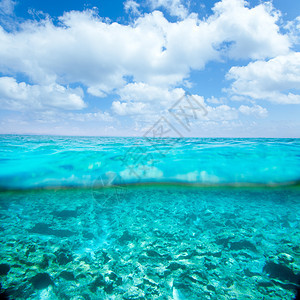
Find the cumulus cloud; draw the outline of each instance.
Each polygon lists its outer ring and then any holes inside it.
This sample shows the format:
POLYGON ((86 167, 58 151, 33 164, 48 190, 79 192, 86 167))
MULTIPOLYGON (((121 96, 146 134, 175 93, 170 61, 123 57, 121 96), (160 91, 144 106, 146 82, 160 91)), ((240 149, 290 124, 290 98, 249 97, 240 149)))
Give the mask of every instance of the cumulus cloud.
POLYGON ((136 1, 132 0, 128 0, 124 2, 124 8, 127 14, 128 13, 130 12, 135 15, 140 15, 139 6, 140 6, 136 1))
POLYGON ((122 116, 129 115, 137 115, 149 113, 148 109, 147 111, 147 106, 145 103, 137 102, 126 102, 114 101, 112 104, 112 110, 117 114, 122 116))
POLYGON ((263 118, 267 117, 268 113, 267 109, 262 107, 258 105, 253 105, 252 107, 244 105, 241 105, 239 108, 239 110, 241 113, 249 116, 250 115, 255 115, 260 117, 263 118))
POLYGON ((128 115, 136 121, 136 128, 140 128, 136 131, 145 131, 148 127, 153 125, 162 115, 168 114, 168 110, 180 99, 185 95, 185 91, 181 88, 170 88, 151 85, 140 82, 127 84, 124 88, 119 90, 120 101, 114 101, 112 104, 112 109, 116 114, 124 116, 128 115))
MULTIPOLYGON (((130 83, 120 90, 119 93, 121 101, 114 101, 112 104, 112 109, 116 114, 124 116, 130 116, 142 123, 148 123, 148 127, 151 126, 162 116, 173 119, 169 112, 170 110, 177 101, 183 98, 185 94, 184 90, 180 88, 171 89, 153 86, 142 83, 130 83), (156 114, 160 111, 160 115, 156 114)), ((204 97, 194 94, 192 96, 203 109, 201 112, 197 112, 196 118, 193 117, 185 102, 180 105, 185 109, 183 113, 187 115, 191 126, 197 124, 205 122, 219 122, 237 120, 239 117, 239 113, 246 115, 252 115, 260 117, 266 117, 268 113, 266 109, 258 105, 253 105, 252 107, 243 105, 237 109, 234 107, 228 105, 222 104, 222 101, 215 98, 209 98, 205 101, 204 97), (213 106, 207 104, 212 102, 213 106)))
POLYGON ((211 97, 206 99, 207 102, 215 104, 222 104, 224 100, 224 99, 221 98, 219 99, 213 96, 211 97))
POLYGON ((299 16, 293 20, 288 22, 284 28, 288 31, 288 34, 290 39, 293 43, 294 44, 299 44, 300 42, 300 16, 299 16))
POLYGON ((99 112, 85 113, 64 113, 63 117, 66 119, 68 119, 81 122, 98 121, 110 122, 114 121, 114 119, 108 112, 104 112, 98 111, 99 112))
POLYGON ((159 117, 163 116, 169 118, 174 118, 170 115, 170 111, 176 114, 179 113, 180 115, 185 114, 188 118, 190 122, 194 123, 213 120, 216 121, 233 120, 238 118, 238 110, 225 104, 215 106, 211 106, 207 104, 202 96, 196 94, 192 95, 193 102, 190 104, 184 101, 186 95, 183 89, 179 88, 171 89, 153 86, 142 83, 130 83, 120 90, 120 95, 121 101, 114 101, 112 104, 112 110, 117 114, 125 116, 125 115, 134 116, 135 120, 140 120, 151 124, 158 120, 159 117), (195 110, 191 110, 191 105, 194 109, 198 108, 196 116, 192 116, 195 110), (180 111, 179 106, 184 110, 180 111), (160 111, 160 115, 156 114, 160 111))
POLYGON ((164 8, 169 12, 171 16, 175 16, 180 18, 183 19, 188 15, 188 8, 183 4, 181 0, 148 0, 148 2, 153 10, 154 9, 155 9, 163 7, 164 8))
POLYGON ((258 61, 249 63, 247 66, 241 67, 232 67, 227 74, 227 79, 234 80, 229 91, 235 95, 247 96, 253 99, 261 99, 270 101, 275 103, 288 104, 300 104, 300 97, 299 93, 300 87, 300 52, 293 52, 286 55, 277 57, 266 61, 258 61))
MULTIPOLYGON (((129 24, 111 23, 99 16, 95 10, 65 12, 54 24, 49 16, 39 21, 25 21, 11 30, 6 30, 0 26, 0 72, 8 77, 0 77, 0 99, 3 108, 22 111, 30 109, 43 110, 80 110, 87 106, 84 100, 84 91, 96 97, 116 96, 111 106, 111 111, 120 116, 134 116, 134 120, 152 121, 162 112, 166 111, 185 93, 182 88, 190 78, 191 70, 203 70, 209 61, 217 61, 221 63, 228 58, 237 61, 259 60, 242 67, 231 68, 226 77, 234 81, 229 90, 232 98, 247 99, 264 99, 280 103, 300 103, 299 95, 295 91, 299 86, 299 54, 290 52, 295 38, 291 31, 298 27, 299 21, 290 24, 289 34, 281 33, 278 24, 280 20, 280 13, 274 9, 270 3, 263 3, 250 8, 245 0, 222 0, 215 4, 209 17, 200 20, 197 14, 190 12, 182 0, 147 0, 154 12, 141 14, 141 7, 135 0, 125 0, 124 9, 135 17, 129 24), (171 22, 158 8, 178 18, 176 22, 171 22), (69 88, 74 84, 82 88, 69 88), (20 75, 24 82, 19 82, 20 75)), ((211 97, 206 101, 200 95, 194 95, 208 112, 200 121, 221 122, 236 120, 240 114, 266 116, 267 110, 257 105, 251 106, 242 105, 238 109, 225 104, 227 100, 211 97)), ((111 116, 104 113, 94 113, 70 114, 67 118, 77 121, 110 120, 111 116)), ((0 9, 12 14, 15 1, 1 0, 0 9)))
POLYGON ((69 110, 76 110, 84 108, 86 106, 82 98, 83 92, 81 88, 71 89, 57 84, 43 85, 30 85, 23 82, 18 83, 13 77, 0 77, 0 99, 1 107, 5 109, 18 110, 43 109, 44 108, 57 108, 69 110))
POLYGON ((0 27, 0 58, 0 71, 14 73, 23 72, 36 84, 63 83, 81 83, 87 87, 89 93, 101 97, 126 85, 126 77, 131 76, 136 81, 158 86, 173 86, 183 82, 189 75, 191 69, 203 69, 208 61, 219 60, 225 55, 235 58, 260 58, 271 57, 285 53, 289 50, 290 43, 287 36, 281 34, 277 25, 278 16, 271 8, 261 4, 253 8, 247 8, 243 0, 223 0, 215 5, 213 15, 205 20, 199 20, 197 15, 193 14, 178 22, 170 22, 158 11, 143 15, 128 25, 113 23, 109 24, 93 11, 78 12, 74 11, 66 13, 60 18, 60 25, 54 25, 49 18, 38 22, 26 22, 20 25, 20 29, 14 32, 7 32, 0 27))
POLYGON ((150 102, 153 106, 158 105, 163 106, 172 104, 185 94, 185 91, 181 88, 170 89, 151 85, 140 82, 135 82, 137 83, 132 83, 128 84, 119 91, 120 98, 124 101, 131 101, 150 102))
POLYGON ((238 118, 238 113, 236 109, 227 105, 221 105, 214 107, 208 106, 207 104, 206 109, 208 112, 208 114, 203 118, 206 120, 216 121, 233 120, 238 118))
POLYGON ((224 0, 216 3, 213 9, 214 13, 209 19, 209 23, 214 34, 216 35, 214 43, 218 45, 219 49, 226 52, 232 58, 246 58, 259 59, 266 58, 288 53, 291 44, 288 37, 279 33, 279 27, 277 23, 281 14, 274 9, 271 3, 263 3, 252 8, 247 7, 247 2, 243 0, 224 0))

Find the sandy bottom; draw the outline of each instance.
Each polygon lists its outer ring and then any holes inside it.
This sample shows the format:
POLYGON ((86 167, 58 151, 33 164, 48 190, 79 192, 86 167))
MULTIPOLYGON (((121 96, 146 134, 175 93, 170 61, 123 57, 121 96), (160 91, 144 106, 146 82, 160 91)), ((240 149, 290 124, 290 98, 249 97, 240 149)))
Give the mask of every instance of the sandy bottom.
POLYGON ((200 188, 167 186, 116 187, 105 189, 80 189, 16 192, 1 192, 0 197, 0 281, 3 289, 13 299, 187 299, 294 299, 300 276, 300 188, 200 188))

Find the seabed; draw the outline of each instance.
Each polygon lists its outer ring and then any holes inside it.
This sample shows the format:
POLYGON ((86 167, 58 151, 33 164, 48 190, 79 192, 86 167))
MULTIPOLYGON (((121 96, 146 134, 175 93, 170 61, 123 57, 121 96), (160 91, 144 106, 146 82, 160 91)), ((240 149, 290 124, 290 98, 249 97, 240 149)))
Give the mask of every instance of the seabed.
POLYGON ((300 187, 196 187, 169 185, 149 185, 86 189, 59 189, 20 191, 2 191, 0 195, 0 278, 3 290, 13 299, 126 299, 268 299, 294 299, 299 280, 300 268, 300 187))

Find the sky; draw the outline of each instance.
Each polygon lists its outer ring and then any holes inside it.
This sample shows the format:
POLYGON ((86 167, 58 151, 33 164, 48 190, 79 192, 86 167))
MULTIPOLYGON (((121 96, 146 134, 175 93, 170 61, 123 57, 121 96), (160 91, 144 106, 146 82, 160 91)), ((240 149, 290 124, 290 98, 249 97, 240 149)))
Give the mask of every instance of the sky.
POLYGON ((300 137, 300 0, 255 1, 229 0, 214 1, 178 0, 78 0, 58 1, 0 0, 0 134, 39 134, 100 136, 219 137, 300 137))

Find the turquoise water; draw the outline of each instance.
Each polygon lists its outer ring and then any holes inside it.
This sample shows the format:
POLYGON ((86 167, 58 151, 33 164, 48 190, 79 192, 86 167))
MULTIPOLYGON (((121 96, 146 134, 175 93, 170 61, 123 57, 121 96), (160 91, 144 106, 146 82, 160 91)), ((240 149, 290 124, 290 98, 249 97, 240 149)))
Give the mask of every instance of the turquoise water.
POLYGON ((111 173, 118 175, 119 179, 127 183, 160 182, 176 182, 206 184, 225 184, 240 183, 269 184, 297 182, 300 178, 300 139, 199 139, 195 138, 177 139, 116 138, 82 137, 11 136, 0 136, 1 150, 0 155, 0 188, 29 188, 57 186, 71 186, 90 187, 94 185, 96 180, 111 173))
POLYGON ((0 139, 0 221, 0 281, 3 291, 12 299, 235 299, 294 299, 300 278, 300 171, 300 139, 172 139, 150 140, 135 138, 16 136, 2 135, 0 139))

